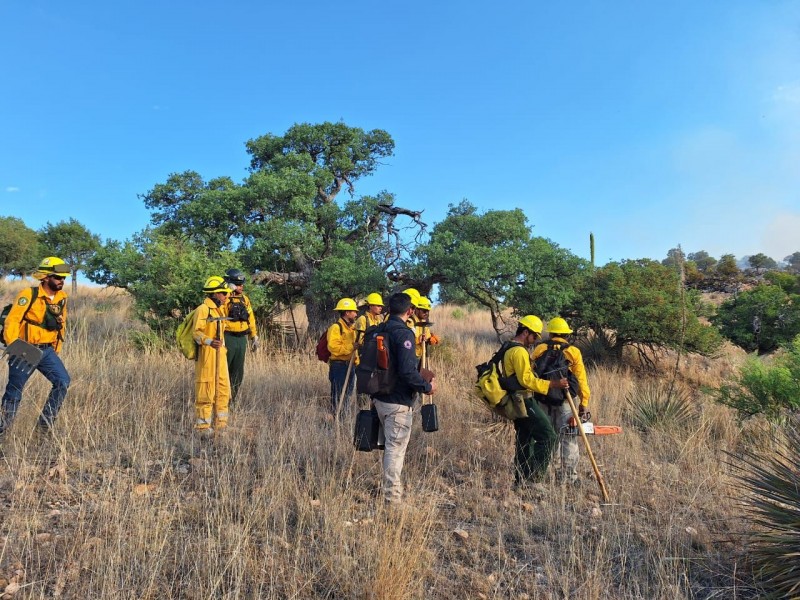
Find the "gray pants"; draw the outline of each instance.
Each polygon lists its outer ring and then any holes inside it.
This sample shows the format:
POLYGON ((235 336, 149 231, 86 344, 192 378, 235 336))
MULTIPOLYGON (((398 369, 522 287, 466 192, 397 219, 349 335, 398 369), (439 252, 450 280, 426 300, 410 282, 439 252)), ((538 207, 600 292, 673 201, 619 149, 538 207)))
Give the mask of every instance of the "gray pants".
POLYGON ((557 434, 559 434, 557 452, 560 447, 561 465, 561 475, 562 479, 570 483, 575 483, 578 479, 577 465, 579 458, 579 444, 577 435, 563 435, 563 428, 568 426, 569 420, 573 416, 569 405, 566 401, 560 405, 554 406, 540 404, 547 414, 557 434))
POLYGON ((403 489, 401 477, 406 450, 410 439, 413 416, 413 407, 397 404, 393 404, 375 400, 374 404, 381 422, 385 439, 385 446, 383 458, 383 468, 382 487, 385 503, 398 503, 402 501, 403 489))

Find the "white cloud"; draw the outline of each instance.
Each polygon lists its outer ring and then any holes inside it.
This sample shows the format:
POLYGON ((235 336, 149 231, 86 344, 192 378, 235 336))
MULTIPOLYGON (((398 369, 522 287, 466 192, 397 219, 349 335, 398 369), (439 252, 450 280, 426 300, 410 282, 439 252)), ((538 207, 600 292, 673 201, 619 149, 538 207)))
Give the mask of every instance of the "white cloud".
POLYGON ((13 193, 21 191, 19 187, 9 186, 5 188, 5 191, 8 193, 13 193))

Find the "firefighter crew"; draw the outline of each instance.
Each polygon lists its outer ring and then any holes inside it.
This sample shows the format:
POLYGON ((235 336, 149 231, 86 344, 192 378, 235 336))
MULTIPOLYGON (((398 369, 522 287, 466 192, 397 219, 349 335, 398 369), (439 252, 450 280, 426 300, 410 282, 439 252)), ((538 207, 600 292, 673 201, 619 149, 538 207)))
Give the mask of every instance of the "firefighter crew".
MULTIPOLYGON (((69 266, 60 258, 51 256, 43 259, 33 277, 42 283, 37 287, 26 287, 17 296, 5 321, 4 340, 8 346, 18 338, 36 346, 44 352, 36 369, 43 374, 52 386, 37 423, 37 429, 42 432, 50 431, 65 398, 70 384, 70 378, 59 355, 63 343, 67 317, 66 294, 63 290, 64 281, 70 272, 69 266)), ((0 408, 0 436, 9 427, 17 412, 22 396, 23 389, 31 374, 9 365, 9 377, 0 408)))
POLYGON ((195 372, 196 395, 195 408, 195 429, 201 437, 207 438, 227 427, 230 393, 230 387, 225 344, 223 331, 227 317, 223 307, 231 290, 221 276, 211 276, 206 280, 203 291, 206 295, 204 302, 197 308, 193 338, 199 346, 195 372))
MULTIPOLYGON (((578 411, 581 418, 588 414, 590 391, 581 352, 578 348, 570 344, 567 338, 572 332, 566 320, 557 316, 549 321, 547 327, 549 338, 548 342, 558 348, 562 343, 564 356, 567 361, 569 370, 577 380, 579 400, 578 411)), ((579 456, 578 435, 560 435, 560 441, 562 468, 560 478, 567 483, 573 484, 578 483, 578 476, 577 467, 579 456)), ((568 403, 564 402, 555 406, 539 403, 546 412, 556 432, 563 432, 571 423, 573 416, 568 403)), ((541 343, 534 348, 532 356, 533 362, 548 350, 548 343, 541 343)))
POLYGON ((383 323, 385 319, 383 313, 384 305, 382 297, 379 293, 370 293, 366 299, 366 310, 355 320, 355 326, 358 336, 359 344, 363 338, 364 332, 370 327, 383 323))
POLYGON ((419 296, 416 300, 411 302, 414 307, 414 313, 412 317, 414 324, 416 342, 416 347, 415 351, 418 359, 421 360, 423 352, 423 344, 430 346, 440 344, 439 338, 431 332, 429 319, 432 306, 430 301, 427 297, 419 296))
POLYGON ((231 388, 230 405, 235 401, 244 376, 245 358, 249 339, 251 350, 255 352, 259 345, 257 327, 250 299, 243 291, 245 276, 243 272, 237 269, 229 269, 226 273, 224 280, 232 290, 224 306, 224 311, 229 320, 225 324, 225 342, 227 357, 227 362, 231 388))
POLYGON ((355 381, 355 366, 357 365, 355 320, 357 315, 357 304, 352 298, 341 298, 333 309, 339 313, 339 317, 336 322, 329 327, 326 334, 328 349, 331 355, 329 361, 329 380, 331 384, 331 408, 335 416, 337 410, 337 406, 342 397, 347 398, 352 391, 355 381), (343 389, 347 378, 347 389, 343 389))
POLYGON ((566 378, 550 381, 537 378, 532 369, 529 349, 541 336, 543 325, 541 319, 534 315, 526 315, 519 321, 515 336, 510 346, 503 356, 503 369, 506 376, 516 375, 517 381, 524 390, 513 393, 524 407, 523 415, 513 419, 515 434, 515 481, 518 486, 541 481, 546 473, 552 453, 557 443, 557 436, 547 414, 533 396, 531 391, 546 394, 550 388, 564 389, 568 384, 566 378))

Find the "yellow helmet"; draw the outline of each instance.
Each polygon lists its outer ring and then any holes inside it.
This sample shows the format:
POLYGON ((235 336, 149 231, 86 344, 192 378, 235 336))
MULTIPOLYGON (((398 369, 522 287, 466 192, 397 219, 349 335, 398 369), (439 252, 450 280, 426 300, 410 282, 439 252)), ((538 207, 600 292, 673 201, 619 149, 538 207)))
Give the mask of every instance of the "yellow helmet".
POLYGON ((525 327, 534 333, 541 334, 543 329, 543 324, 542 320, 538 317, 534 315, 526 315, 519 320, 519 325, 525 327))
POLYGON ((221 292, 226 294, 230 294, 231 290, 222 276, 211 276, 206 281, 203 289, 203 293, 210 294, 221 292))
POLYGON ((381 295, 378 293, 370 293, 366 298, 366 304, 371 305, 384 306, 384 304, 381 295))
POLYGON ((70 267, 60 258, 54 256, 43 258, 36 271, 34 277, 41 280, 50 275, 57 275, 66 278, 70 272, 70 267))
POLYGON ((421 296, 416 300, 416 304, 412 299, 412 304, 417 308, 422 310, 426 310, 431 311, 431 302, 427 297, 421 296))
POLYGON ((337 303, 334 309, 336 311, 349 311, 351 310, 356 311, 357 307, 356 303, 353 299, 349 298, 341 298, 337 303))
POLYGON ((559 317, 555 317, 548 322, 547 330, 551 334, 570 334, 573 332, 570 328, 565 319, 559 317))
POLYGON ((416 300, 420 297, 420 293, 415 289, 413 288, 409 288, 401 292, 410 297, 412 301, 412 305, 415 305, 416 300))

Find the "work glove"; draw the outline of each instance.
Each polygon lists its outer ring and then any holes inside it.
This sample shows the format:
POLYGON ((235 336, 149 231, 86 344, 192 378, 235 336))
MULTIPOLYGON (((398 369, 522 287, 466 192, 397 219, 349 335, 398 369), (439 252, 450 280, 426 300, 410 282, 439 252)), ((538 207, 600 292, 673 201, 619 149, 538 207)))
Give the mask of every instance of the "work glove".
POLYGON ((250 348, 252 352, 256 352, 259 349, 260 345, 258 337, 254 337, 251 341, 250 348))
POLYGON ((582 423, 588 422, 591 418, 591 414, 585 406, 581 404, 578 407, 578 412, 582 423))

